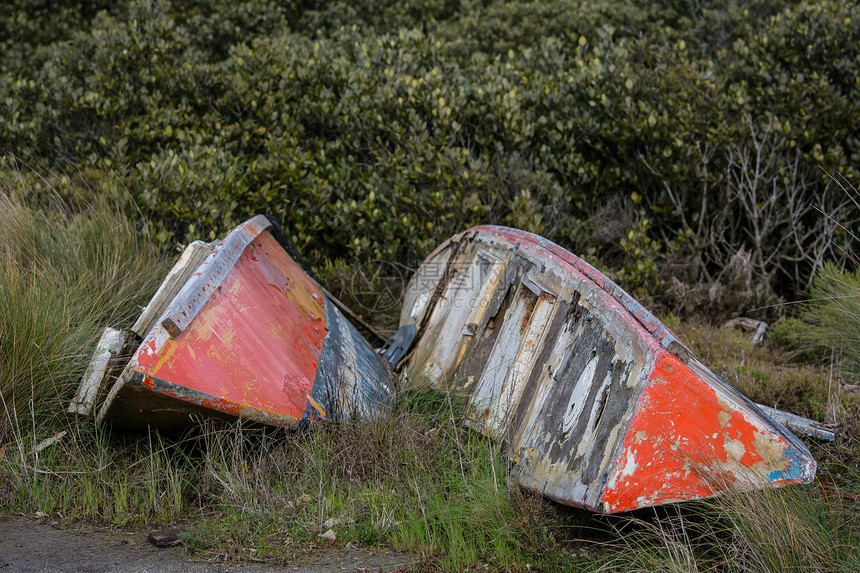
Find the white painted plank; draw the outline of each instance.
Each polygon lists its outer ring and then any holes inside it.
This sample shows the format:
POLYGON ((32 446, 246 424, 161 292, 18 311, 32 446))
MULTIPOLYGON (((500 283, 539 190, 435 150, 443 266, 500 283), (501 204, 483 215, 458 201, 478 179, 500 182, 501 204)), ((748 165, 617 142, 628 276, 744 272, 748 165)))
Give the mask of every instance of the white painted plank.
POLYGON ((77 393, 68 407, 68 412, 86 416, 91 412, 96 398, 103 382, 110 360, 115 357, 121 352, 126 336, 125 332, 106 326, 97 344, 95 352, 88 366, 82 379, 77 393))
POLYGON ((170 271, 149 304, 143 309, 142 313, 131 330, 143 339, 149 332, 174 298, 192 275, 206 258, 212 250, 212 245, 201 241, 193 241, 185 250, 179 259, 170 271))
POLYGON ((779 410, 760 404, 755 404, 758 408, 775 421, 781 424, 791 431, 827 441, 835 441, 835 433, 820 423, 797 415, 779 410))

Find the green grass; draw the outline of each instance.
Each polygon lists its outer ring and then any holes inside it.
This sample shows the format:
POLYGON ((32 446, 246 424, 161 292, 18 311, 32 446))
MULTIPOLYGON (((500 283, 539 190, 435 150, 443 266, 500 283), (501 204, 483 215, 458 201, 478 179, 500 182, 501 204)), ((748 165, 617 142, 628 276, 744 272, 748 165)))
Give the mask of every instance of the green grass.
POLYGON ((860 556, 856 551, 860 533, 856 521, 860 514, 857 508, 843 499, 840 490, 815 486, 728 493, 702 502, 653 509, 617 525, 618 539, 628 551, 615 553, 607 559, 607 568, 628 571, 725 571, 749 573, 790 572, 794 571, 849 572, 860 570, 860 556))
MULTIPOLYGON (((860 490, 860 446, 854 409, 835 445, 814 447, 822 469, 821 485, 748 493, 730 493, 711 500, 622 516, 600 517, 557 505, 516 489, 514 471, 493 443, 463 427, 469 413, 462 400, 431 389, 400 390, 397 411, 388 419, 290 431, 207 424, 184 436, 145 433, 117 434, 63 414, 103 325, 129 326, 170 265, 108 198, 92 197, 86 202, 56 201, 40 209, 27 204, 27 181, 12 177, 4 181, 0 198, 0 358, 0 506, 6 511, 118 526, 187 522, 186 547, 201 555, 236 561, 252 559, 282 564, 321 545, 319 535, 331 527, 339 544, 387 545, 416 554, 426 570, 451 571, 482 567, 492 571, 636 570, 651 571, 857 571, 858 511, 847 492, 860 490), (68 432, 59 442, 36 453, 35 445, 62 430, 68 432)), ((821 413, 827 372, 815 365, 794 364, 767 349, 755 348, 740 334, 695 323, 673 325, 703 359, 753 398, 808 415, 821 413)))
POLYGON ((816 275, 810 297, 810 303, 803 314, 803 319, 812 327, 805 338, 806 345, 835 349, 844 367, 856 374, 860 369, 860 270, 844 271, 831 264, 827 264, 816 275))
POLYGON ((11 511, 33 515, 37 510, 55 518, 74 520, 82 519, 95 523, 117 526, 164 523, 177 519, 195 506, 195 467, 177 448, 154 435, 147 439, 120 439, 104 434, 100 435, 84 430, 70 435, 68 441, 44 450, 38 458, 33 457, 24 438, 20 451, 6 452, 6 459, 0 462, 0 475, 4 479, 0 491, 0 498, 11 511))
POLYGON ((427 389, 401 395, 397 411, 388 420, 350 423, 340 426, 314 427, 302 433, 265 432, 246 428, 212 429, 204 433, 199 481, 202 494, 215 514, 192 527, 187 540, 193 551, 217 555, 223 558, 239 557, 238 548, 254 546, 256 558, 287 559, 297 543, 312 544, 330 527, 341 540, 369 544, 385 543, 421 556, 436 570, 455 571, 482 561, 496 570, 522 570, 527 563, 544 569, 571 570, 576 564, 558 538, 563 530, 562 521, 554 519, 555 506, 510 488, 513 480, 497 446, 463 427, 461 419, 448 416, 457 409, 445 396, 427 389))
POLYGON ((139 439, 118 439, 95 429, 90 421, 67 416, 65 411, 104 326, 129 327, 169 269, 169 263, 124 214, 117 199, 90 194, 89 201, 62 200, 52 182, 4 170, 0 186, 0 406, 0 505, 13 511, 34 512, 120 524, 148 519, 164 520, 178 516, 185 509, 185 463, 157 434, 139 439), (38 207, 29 204, 33 185, 39 185, 50 199, 38 207), (67 433, 58 443, 37 453, 35 446, 62 431, 67 433))
POLYGON ((97 196, 92 203, 73 208, 58 199, 43 207, 33 208, 27 204, 28 185, 33 182, 6 172, 0 183, 0 351, 0 411, 19 424, 32 423, 42 428, 46 419, 62 411, 61 405, 71 397, 104 326, 128 327, 162 279, 168 267, 154 246, 144 239, 111 199, 97 196))

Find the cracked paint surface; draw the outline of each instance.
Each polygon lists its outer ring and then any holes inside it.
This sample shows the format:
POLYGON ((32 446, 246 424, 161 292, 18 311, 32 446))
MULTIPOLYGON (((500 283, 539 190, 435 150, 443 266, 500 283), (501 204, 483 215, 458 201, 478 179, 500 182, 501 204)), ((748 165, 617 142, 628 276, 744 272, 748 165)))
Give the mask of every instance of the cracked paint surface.
POLYGON ((438 247, 418 269, 407 290, 400 323, 418 327, 418 342, 407 368, 411 380, 466 393, 475 412, 469 426, 499 440, 514 463, 520 485, 567 504, 610 513, 710 495, 727 487, 760 487, 813 480, 816 464, 803 444, 701 364, 665 325, 609 279, 561 247, 533 234, 501 227, 481 226, 455 236, 438 247))
POLYGON ((269 233, 264 232, 247 247, 217 289, 177 336, 168 338, 159 349, 155 340, 148 340, 136 355, 138 372, 146 376, 171 382, 186 388, 297 421, 303 417, 327 332, 325 309, 314 301, 311 294, 322 294, 294 261, 288 259, 269 233))
POLYGON ((193 407, 273 425, 289 426, 304 420, 325 421, 346 419, 351 413, 367 416, 385 415, 393 405, 392 375, 383 361, 324 296, 318 285, 292 260, 267 230, 268 222, 260 216, 233 231, 183 288, 165 312, 161 320, 145 338, 109 396, 102 418, 109 413, 115 424, 136 425, 150 423, 164 427, 188 425, 184 409, 193 407))
POLYGON ((726 487, 748 488, 765 483, 809 482, 814 475, 815 467, 805 448, 796 438, 777 428, 726 385, 715 387, 697 375, 676 357, 664 351, 659 355, 639 400, 637 411, 630 422, 621 455, 615 460, 615 472, 601 500, 607 511, 624 511, 638 507, 709 496, 726 487))

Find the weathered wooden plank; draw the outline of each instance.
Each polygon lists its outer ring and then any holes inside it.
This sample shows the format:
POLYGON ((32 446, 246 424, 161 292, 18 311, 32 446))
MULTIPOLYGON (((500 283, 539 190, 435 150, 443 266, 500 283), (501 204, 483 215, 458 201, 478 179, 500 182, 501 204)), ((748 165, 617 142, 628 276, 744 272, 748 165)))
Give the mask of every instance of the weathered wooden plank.
POLYGON ((407 366, 410 380, 428 382, 467 393, 475 415, 468 425, 499 439, 517 467, 519 484, 565 503, 603 512, 617 512, 711 495, 727 487, 759 487, 811 481, 817 466, 803 443, 701 364, 667 327, 606 277, 564 249, 532 234, 486 225, 464 232, 437 248, 419 268, 406 293, 400 325, 416 325, 419 341, 407 366), (469 269, 481 268, 482 260, 492 260, 492 272, 467 274, 469 269))
POLYGON ((194 241, 186 247, 179 259, 170 271, 149 303, 144 309, 131 330, 142 339, 149 332, 164 312, 168 305, 212 251, 212 245, 201 241, 194 241))
POLYGON ((290 426, 306 421, 342 421, 354 416, 369 418, 387 415, 393 405, 391 370, 324 295, 319 285, 285 252, 268 230, 270 223, 259 215, 230 232, 173 298, 144 338, 102 405, 97 419, 128 427, 184 428, 194 423, 194 418, 242 418, 269 425, 290 426))
POLYGON ((53 436, 42 441, 33 448, 32 453, 35 455, 37 455, 47 448, 59 442, 68 434, 68 430, 61 430, 63 431, 56 432, 53 436))
POLYGON ((783 425, 793 432, 798 433, 826 441, 835 441, 835 432, 819 422, 761 404, 756 404, 757 407, 777 422, 783 425))
POLYGON ((93 411, 94 403, 102 386, 111 360, 117 357, 122 350, 126 337, 125 332, 106 326, 98 342, 93 356, 85 371, 77 392, 70 404, 67 411, 74 414, 88 415, 93 411))
POLYGON ((523 282, 513 305, 506 315, 499 337, 505 343, 494 346, 476 387, 472 393, 474 403, 480 411, 485 433, 496 438, 503 436, 519 403, 535 361, 542 346, 543 336, 548 326, 556 297, 530 282, 523 282))
POLYGON ((737 317, 726 322, 723 326, 723 328, 740 328, 748 332, 752 332, 750 339, 754 345, 762 344, 768 325, 766 322, 745 317, 737 317))

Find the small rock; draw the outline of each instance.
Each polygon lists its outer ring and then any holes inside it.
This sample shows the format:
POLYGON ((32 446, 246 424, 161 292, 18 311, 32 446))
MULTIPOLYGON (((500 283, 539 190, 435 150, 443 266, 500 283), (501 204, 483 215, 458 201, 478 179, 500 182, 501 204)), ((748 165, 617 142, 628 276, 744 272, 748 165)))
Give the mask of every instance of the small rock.
POLYGON ((336 535, 335 533, 332 529, 328 529, 326 532, 320 535, 320 538, 333 542, 336 540, 336 535))
POLYGON ((336 526, 341 524, 344 520, 339 517, 332 517, 325 521, 321 526, 326 529, 330 529, 336 526))
POLYGON ((174 546, 180 544, 182 541, 179 536, 182 532, 180 530, 171 529, 167 530, 160 530, 149 533, 147 540, 152 544, 160 548, 174 546))

